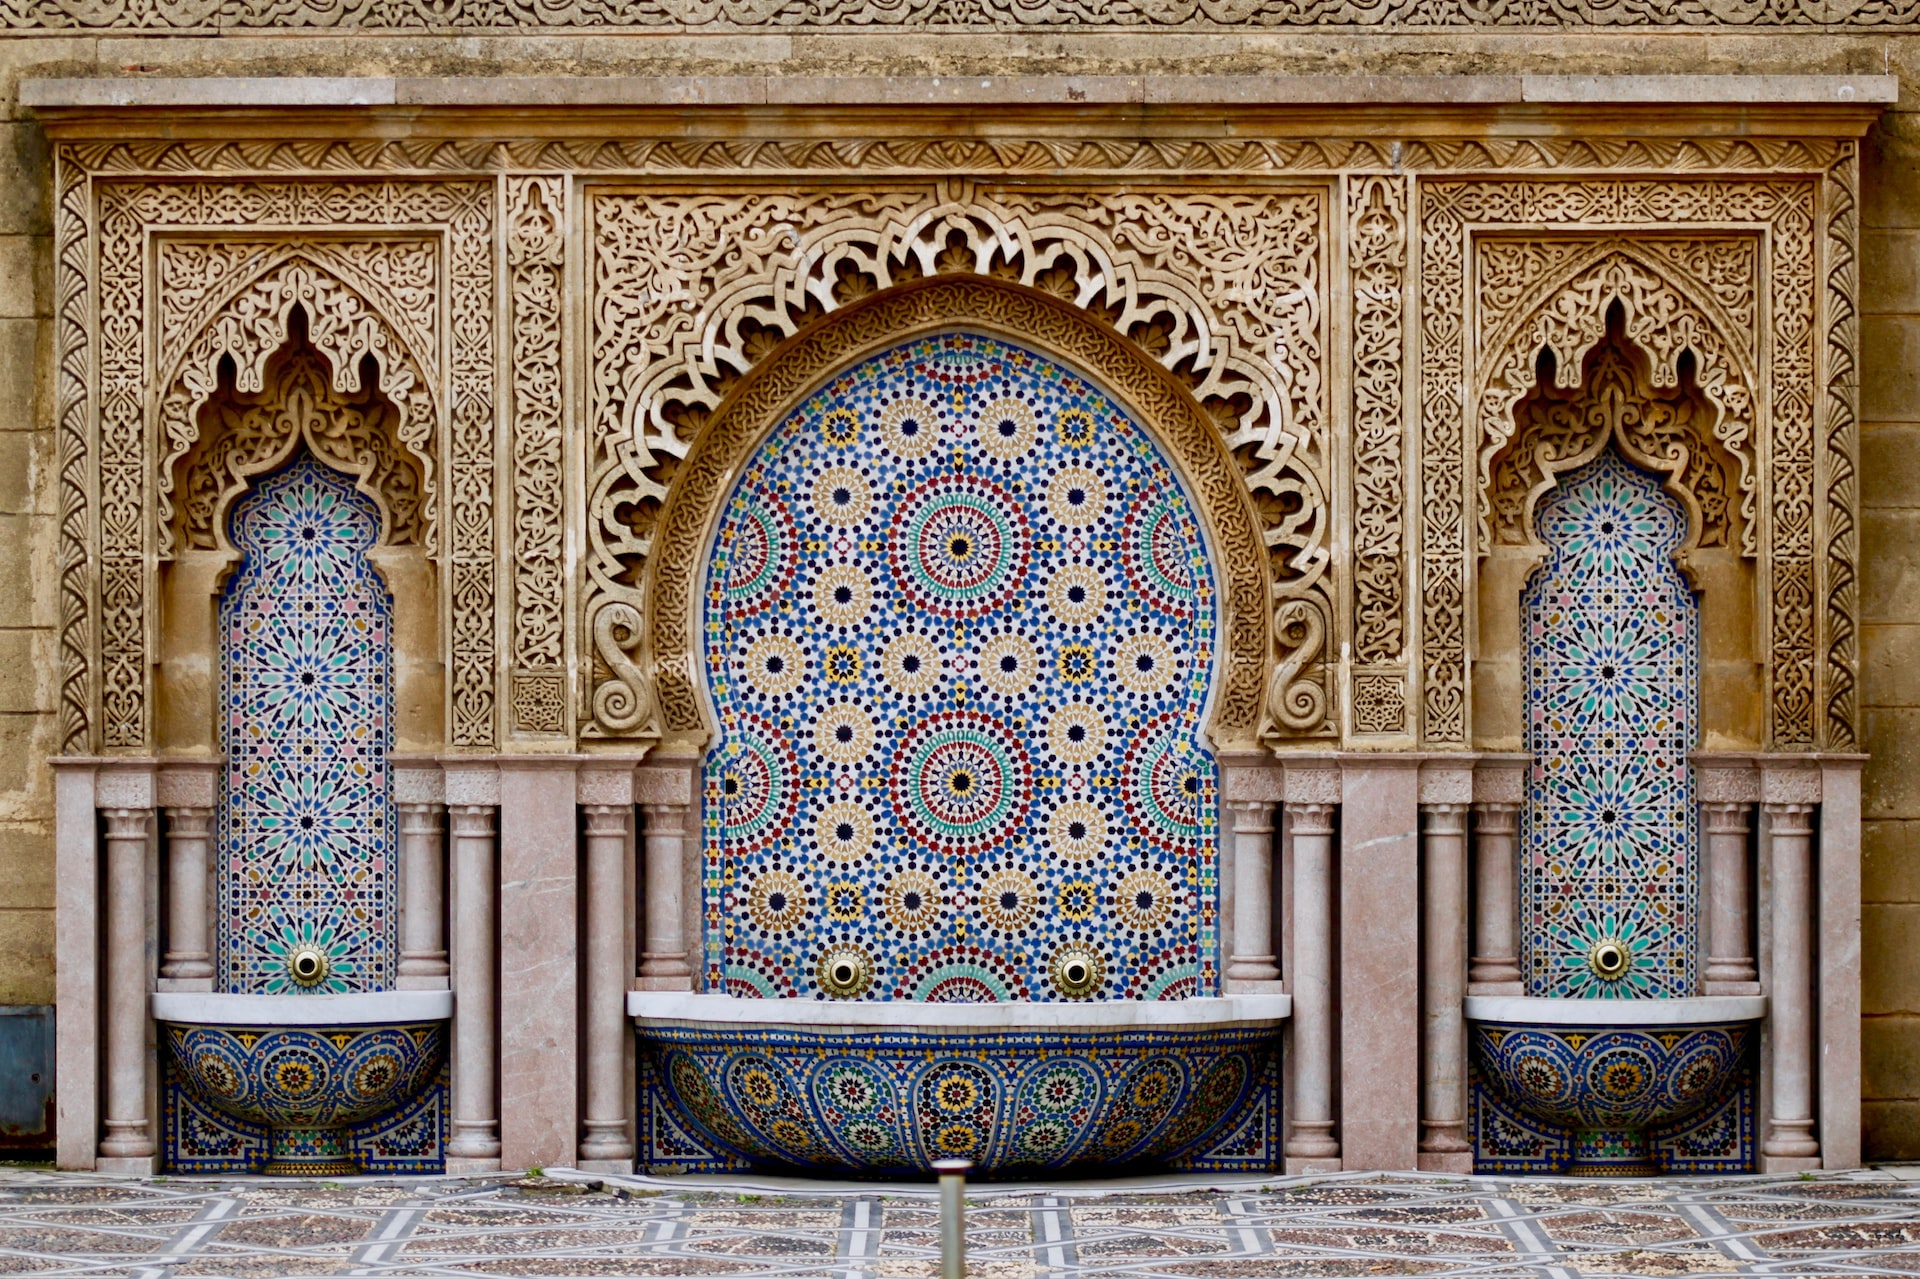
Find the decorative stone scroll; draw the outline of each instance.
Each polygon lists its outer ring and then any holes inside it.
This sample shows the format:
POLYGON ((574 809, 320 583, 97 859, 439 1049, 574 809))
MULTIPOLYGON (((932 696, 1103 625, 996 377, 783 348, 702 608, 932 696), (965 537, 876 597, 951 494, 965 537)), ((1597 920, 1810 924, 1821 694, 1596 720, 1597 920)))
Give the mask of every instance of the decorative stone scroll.
POLYGON ((643 731, 646 665, 625 619, 650 554, 659 510, 695 437, 738 378, 775 347, 828 314, 878 290, 929 276, 959 273, 1012 281, 1058 298, 1114 329, 1177 376, 1207 410, 1239 462, 1261 518, 1273 598, 1285 616, 1273 628, 1289 678, 1270 703, 1267 732, 1280 737, 1331 732, 1325 641, 1331 625, 1328 445, 1322 276, 1328 216, 1324 191, 1077 188, 1059 191, 944 181, 791 192, 604 190, 590 195, 592 335, 586 616, 596 639, 593 736, 625 736, 643 731), (608 703, 607 687, 616 681, 627 687, 608 703))

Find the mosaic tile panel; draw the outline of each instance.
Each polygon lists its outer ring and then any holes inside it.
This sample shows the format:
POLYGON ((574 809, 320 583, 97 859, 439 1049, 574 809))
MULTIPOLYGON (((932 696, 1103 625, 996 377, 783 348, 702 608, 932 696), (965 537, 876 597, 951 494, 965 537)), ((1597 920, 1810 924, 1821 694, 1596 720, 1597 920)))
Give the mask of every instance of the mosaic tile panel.
POLYGON ((1049 358, 997 339, 955 332, 900 345, 833 378, 776 427, 741 475, 716 534, 704 603, 706 674, 723 730, 705 769, 706 957, 709 987, 747 996, 971 1001, 1178 997, 1215 993, 1217 770, 1197 733, 1216 659, 1216 588, 1196 506, 1149 435, 1106 394, 1049 358))
POLYGON ((1278 1039, 1270 1027, 1217 1030, 878 1032, 856 1035, 791 1028, 649 1028, 642 1034, 644 1158, 654 1171, 720 1171, 754 1165, 879 1175, 924 1172, 939 1158, 967 1158, 983 1175, 1152 1163, 1212 1171, 1270 1171, 1279 1165, 1278 1039))
POLYGON ((218 817, 218 982, 225 991, 283 993, 365 991, 391 987, 396 959, 395 821, 387 761, 392 739, 390 597, 366 556, 381 529, 378 509, 351 481, 304 453, 237 502, 231 521, 233 541, 245 556, 221 599, 222 736, 227 758, 218 817), (289 972, 289 957, 308 946, 326 955, 326 971, 317 982, 298 984, 289 972))
POLYGON ((1697 737, 1699 610, 1671 555, 1686 533, 1686 514, 1652 477, 1610 453, 1565 476, 1541 502, 1537 529, 1549 552, 1523 596, 1526 679, 1526 749, 1534 756, 1528 798, 1522 812, 1523 969, 1528 995, 1627 999, 1694 994, 1697 839, 1688 755, 1697 737), (1623 976, 1602 978, 1591 958, 1606 940, 1620 941, 1632 956, 1623 976))

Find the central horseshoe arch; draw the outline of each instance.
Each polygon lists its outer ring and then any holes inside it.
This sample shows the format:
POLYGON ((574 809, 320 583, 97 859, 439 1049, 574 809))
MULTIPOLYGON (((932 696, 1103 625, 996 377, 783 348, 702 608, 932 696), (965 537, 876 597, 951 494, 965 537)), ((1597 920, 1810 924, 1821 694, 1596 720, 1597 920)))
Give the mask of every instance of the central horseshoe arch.
POLYGON ((634 675, 652 684, 662 747, 677 754, 704 751, 717 731, 699 670, 699 593, 709 545, 734 479, 759 442, 813 389, 837 371, 914 337, 953 331, 979 332, 1028 345, 1082 371, 1134 416, 1163 447, 1191 489, 1218 565, 1222 656, 1205 733, 1217 749, 1256 749, 1271 644, 1265 552, 1245 484, 1207 412, 1173 376, 1115 332, 1061 301, 1021 285, 948 275, 912 283, 865 298, 790 339, 755 367, 722 402, 695 441, 664 509, 645 587, 645 628, 634 675))

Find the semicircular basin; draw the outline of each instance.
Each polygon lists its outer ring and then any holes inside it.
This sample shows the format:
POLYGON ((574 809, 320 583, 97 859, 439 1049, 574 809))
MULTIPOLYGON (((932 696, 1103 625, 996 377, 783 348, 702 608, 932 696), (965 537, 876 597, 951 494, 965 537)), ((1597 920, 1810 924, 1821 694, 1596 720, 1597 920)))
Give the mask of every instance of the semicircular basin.
POLYGON ((1243 1118, 1268 1074, 1292 1001, 1284 994, 1159 1001, 934 1004, 902 1001, 757 1000, 726 995, 632 992, 627 1006, 660 1088, 683 1121, 717 1147, 756 1165, 881 1175, 926 1174, 939 1159, 968 1158, 980 1174, 1151 1163, 1198 1150, 1243 1118))

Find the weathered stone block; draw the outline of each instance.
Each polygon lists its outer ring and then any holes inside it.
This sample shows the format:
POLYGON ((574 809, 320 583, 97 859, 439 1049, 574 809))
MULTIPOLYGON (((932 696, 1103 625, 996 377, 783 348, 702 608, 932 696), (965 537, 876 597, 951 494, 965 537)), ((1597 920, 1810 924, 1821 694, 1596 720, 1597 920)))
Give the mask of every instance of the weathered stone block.
MULTIPOLYGON (((0 513, 26 513, 47 510, 52 477, 51 470, 55 456, 55 439, 51 431, 17 431, 0 429, 0 513)), ((51 567, 55 558, 54 546, 50 543, 38 552, 51 567)), ((21 548, 21 554, 28 554, 27 548, 21 548)))
POLYGON ((1862 907, 1862 1010, 1865 1015, 1899 1013, 1920 1014, 1920 965, 1913 964, 1912 957, 1920 952, 1920 905, 1874 903, 1862 907))
POLYGON ((1920 511, 1876 509, 1861 513, 1862 565, 1861 622, 1920 622, 1920 511))
POLYGON ((51 151, 44 133, 35 123, 12 122, 0 125, 0 190, 0 233, 51 234, 51 151))
POLYGON ((1896 708, 1867 708, 1862 717, 1864 728, 1862 748, 1873 755, 1863 771, 1863 816, 1870 819, 1920 817, 1920 709, 1896 708))
POLYGON ((50 701, 41 694, 40 685, 52 683, 51 649, 38 641, 44 637, 30 629, 0 630, 0 712, 31 712, 51 709, 50 701))
POLYGON ((1920 421, 1920 316, 1864 316, 1861 327, 1861 411, 1864 419, 1879 421, 1920 421))
POLYGON ((1895 1100, 1887 1101, 1868 1099, 1862 1106, 1863 1154, 1867 1160, 1907 1160, 1920 1158, 1920 1101, 1895 1100))
POLYGON ((54 747, 51 714, 0 714, 0 820, 12 817, 43 815, 32 796, 50 793, 51 786, 47 759, 54 747))
POLYGON ((24 909, 0 908, 0 1004, 46 1004, 54 1002, 54 911, 45 908, 24 909))
POLYGON ((1883 115, 1870 134, 1863 155, 1863 225, 1870 228, 1920 228, 1920 118, 1910 112, 1891 111, 1883 115))
POLYGON ((1866 423, 1861 432, 1861 500, 1864 507, 1899 508, 1920 507, 1920 423, 1866 423))
MULTIPOLYGON (((57 588, 55 577, 57 530, 50 517, 0 513, 0 628, 26 627, 52 629, 59 622, 52 606, 53 593, 57 588)), ((0 684, 4 684, 5 676, 0 674, 0 684)))
POLYGON ((41 321, 31 318, 0 318, 0 430, 24 431, 36 428, 35 407, 38 397, 39 348, 41 321))
POLYGON ((44 823, 22 824, 0 824, 0 901, 14 908, 51 908, 54 904, 54 853, 51 827, 44 823))
POLYGON ((1865 1018, 1862 1027, 1862 1082, 1864 1095, 1876 1099, 1920 1098, 1920 1017, 1889 1016, 1865 1018))
POLYGON ((23 318, 48 315, 52 293, 51 243, 48 239, 23 235, 0 235, 0 318, 23 318))
POLYGON ((1863 663, 1862 695, 1866 704, 1879 707, 1920 706, 1920 624, 1902 623, 1872 623, 1862 627, 1861 644, 1863 663))
POLYGON ((1863 822, 1862 845, 1862 895, 1864 901, 1878 903, 1920 903, 1920 821, 1900 820, 1863 822))

